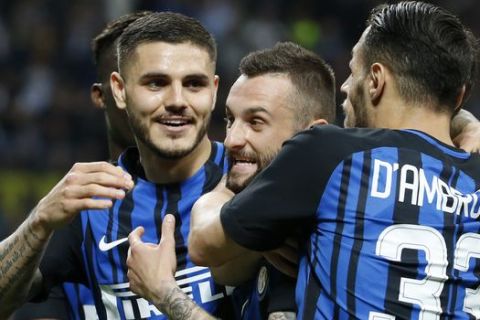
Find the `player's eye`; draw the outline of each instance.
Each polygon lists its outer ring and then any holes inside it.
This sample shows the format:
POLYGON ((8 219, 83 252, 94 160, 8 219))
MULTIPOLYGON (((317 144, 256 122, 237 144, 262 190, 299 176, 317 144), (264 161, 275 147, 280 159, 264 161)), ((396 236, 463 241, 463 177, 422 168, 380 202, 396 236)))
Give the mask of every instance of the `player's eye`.
POLYGON ((146 81, 145 84, 150 90, 157 90, 162 88, 169 84, 167 82, 165 79, 150 79, 146 81))
POLYGON ((227 115, 224 119, 225 123, 226 123, 226 127, 229 128, 233 125, 234 119, 235 121, 234 117, 230 116, 227 115))
POLYGON ((208 86, 208 79, 207 77, 199 76, 200 77, 195 76, 194 77, 190 77, 185 80, 184 79, 183 86, 185 87, 192 90, 196 91, 208 86))
POLYGON ((265 122, 262 118, 256 117, 254 117, 249 120, 250 127, 251 126, 254 130, 262 129, 261 128, 265 122))

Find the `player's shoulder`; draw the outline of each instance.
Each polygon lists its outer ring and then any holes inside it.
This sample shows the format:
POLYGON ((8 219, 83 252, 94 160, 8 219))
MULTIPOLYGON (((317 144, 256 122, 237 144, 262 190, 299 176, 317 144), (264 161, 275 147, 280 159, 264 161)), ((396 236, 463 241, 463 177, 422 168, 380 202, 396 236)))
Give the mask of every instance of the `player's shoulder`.
POLYGON ((367 149, 390 143, 394 143, 401 140, 401 133, 395 131, 383 129, 351 128, 346 129, 333 125, 316 125, 297 134, 293 139, 296 143, 305 144, 324 150, 329 149, 333 149, 339 152, 343 151, 348 152, 367 149))
POLYGON ((384 138, 390 139, 394 139, 399 138, 403 135, 401 131, 378 128, 344 128, 334 125, 316 125, 305 131, 305 132, 309 132, 313 135, 319 135, 324 136, 333 137, 337 139, 350 139, 354 140, 356 139, 376 141, 385 141, 384 138))

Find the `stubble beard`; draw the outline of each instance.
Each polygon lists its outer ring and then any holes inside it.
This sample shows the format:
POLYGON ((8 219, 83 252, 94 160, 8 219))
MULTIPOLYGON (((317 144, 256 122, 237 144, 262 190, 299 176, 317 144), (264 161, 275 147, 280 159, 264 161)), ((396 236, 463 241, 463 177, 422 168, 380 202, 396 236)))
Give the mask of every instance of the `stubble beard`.
POLYGON ((360 84, 354 90, 355 94, 353 99, 351 99, 352 112, 354 117, 353 122, 352 120, 348 121, 348 125, 352 127, 361 128, 369 128, 369 121, 367 111, 367 107, 365 99, 365 95, 360 84))
POLYGON ((162 148, 158 146, 152 141, 148 128, 132 113, 130 113, 128 119, 133 133, 136 139, 143 143, 146 147, 159 157, 164 159, 175 160, 182 158, 188 155, 195 150, 207 133, 208 127, 210 121, 211 115, 206 118, 203 124, 198 131, 195 138, 190 146, 185 147, 181 149, 171 148, 162 148))
MULTIPOLYGON (((257 170, 247 178, 241 182, 237 181, 232 175, 230 170, 232 166, 231 158, 229 155, 229 169, 227 173, 226 187, 236 194, 244 190, 252 181, 264 168, 268 166, 278 153, 279 152, 279 148, 276 150, 267 150, 262 154, 256 156, 257 170)), ((228 149, 227 152, 228 155, 228 149)))

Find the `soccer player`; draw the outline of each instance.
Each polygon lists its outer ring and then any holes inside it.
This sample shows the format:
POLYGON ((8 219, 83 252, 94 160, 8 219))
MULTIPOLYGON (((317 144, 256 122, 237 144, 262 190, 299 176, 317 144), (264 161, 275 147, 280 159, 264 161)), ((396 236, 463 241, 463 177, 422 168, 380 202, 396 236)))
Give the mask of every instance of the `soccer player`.
MULTIPOLYGON (((95 107, 104 110, 109 151, 109 161, 116 161, 122 152, 130 146, 135 146, 135 141, 129 126, 126 112, 117 108, 110 88, 110 73, 118 70, 116 54, 116 41, 127 26, 132 22, 141 17, 146 16, 150 12, 142 11, 124 15, 110 22, 92 41, 92 49, 97 75, 98 83, 94 83, 91 88, 91 98, 95 107)), ((88 288, 81 284, 73 283, 65 283, 62 290, 60 286, 52 289, 54 293, 49 295, 48 300, 44 302, 26 304, 15 313, 14 319, 37 319, 41 318, 56 319, 65 319, 69 316, 63 305, 66 296, 70 309, 70 319, 93 319, 97 317, 92 295, 88 288)))
POLYGON ((298 317, 302 319, 405 319, 476 318, 480 317, 480 306, 477 293, 480 282, 476 274, 479 244, 480 186, 480 157, 454 147, 449 134, 451 117, 467 97, 477 70, 477 41, 455 16, 434 5, 418 2, 401 2, 374 8, 368 20, 367 28, 353 49, 350 64, 351 74, 341 89, 348 95, 344 105, 348 121, 358 126, 378 127, 387 129, 340 129, 333 126, 318 126, 297 135, 285 144, 277 157, 246 188, 223 207, 220 217, 205 227, 210 237, 203 242, 190 243, 189 251, 194 261, 213 266, 222 264, 244 253, 248 249, 262 251, 278 248, 297 226, 310 236, 302 251, 297 286, 298 317))
MULTIPOLYGON (((215 194, 224 194, 229 198, 235 193, 240 192, 258 172, 267 166, 280 149, 284 141, 290 138, 296 133, 315 124, 325 123, 335 121, 335 83, 332 69, 319 56, 293 43, 279 43, 273 48, 254 52, 243 58, 240 64, 240 76, 230 90, 226 103, 227 134, 224 143, 228 151, 230 166, 227 174, 226 185, 222 184, 216 188, 215 194)), ((278 319, 281 315, 287 319, 295 317, 294 290, 296 280, 282 275, 265 262, 260 269, 256 258, 251 266, 246 256, 242 256, 239 260, 216 271, 218 276, 248 267, 254 271, 260 270, 258 281, 251 281, 234 292, 234 299, 239 301, 237 316, 243 319, 278 319)), ((131 276, 132 289, 152 301, 158 301, 156 305, 162 305, 174 295, 180 300, 181 295, 176 291, 174 281, 168 279, 170 265, 166 264, 167 270, 159 261, 166 261, 169 257, 162 257, 162 246, 152 247, 141 243, 135 231, 131 245, 131 256, 127 262, 131 276)), ((213 198, 204 196, 201 203, 196 203, 192 215, 196 209, 197 220, 206 214, 204 206, 212 205, 213 198)), ((182 305, 185 313, 189 304, 193 313, 196 309, 184 299, 182 305)), ((221 279, 233 284, 242 283, 239 279, 221 279)))
POLYGON ((41 201, 28 218, 10 238, 0 244, 2 276, 0 280, 0 315, 4 316, 27 295, 39 297, 53 284, 63 281, 87 283, 93 292, 98 315, 102 319, 164 318, 156 308, 129 290, 125 263, 128 247, 125 242, 130 231, 140 225, 145 227, 145 241, 158 243, 162 219, 168 213, 174 214, 177 223, 175 233, 178 268, 178 280, 183 290, 189 292, 198 305, 215 314, 220 300, 226 295, 225 288, 214 284, 208 269, 195 266, 187 256, 186 239, 188 233, 190 209, 197 198, 217 185, 224 171, 223 145, 207 140, 206 131, 215 102, 218 78, 215 74, 216 47, 213 38, 196 20, 175 13, 152 13, 131 23, 120 37, 118 46, 119 72, 112 74, 111 83, 117 105, 127 111, 138 148, 130 149, 120 156, 119 168, 107 163, 76 164, 63 180, 41 201), (50 244, 38 269, 37 265, 48 242, 50 244), (54 229, 58 229, 50 242, 54 229))

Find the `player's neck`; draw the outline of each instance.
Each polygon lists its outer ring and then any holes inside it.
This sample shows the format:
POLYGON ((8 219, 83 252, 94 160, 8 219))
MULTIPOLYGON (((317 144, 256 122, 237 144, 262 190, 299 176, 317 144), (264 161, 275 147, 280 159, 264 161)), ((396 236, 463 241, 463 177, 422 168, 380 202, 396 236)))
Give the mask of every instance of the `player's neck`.
POLYGON ((451 146, 454 146, 453 142, 450 136, 450 126, 451 116, 445 112, 439 113, 426 106, 407 106, 399 107, 398 104, 390 110, 386 110, 382 113, 377 114, 375 126, 392 129, 412 129, 424 132, 444 143, 451 146))
POLYGON ((122 145, 117 143, 113 140, 110 137, 108 140, 109 156, 109 160, 112 161, 117 161, 120 155, 127 147, 122 146, 122 145))
POLYGON ((160 157, 149 149, 144 146, 139 146, 140 157, 142 165, 144 169, 147 180, 156 183, 162 184, 171 183, 175 183, 183 181, 194 175, 205 163, 209 158, 211 151, 211 143, 206 135, 193 151, 189 154, 182 158, 176 159, 167 159, 160 157))

